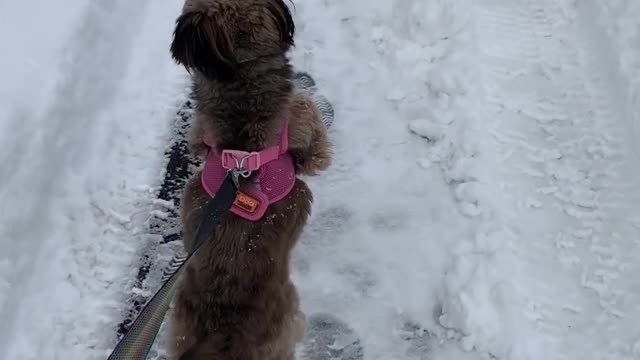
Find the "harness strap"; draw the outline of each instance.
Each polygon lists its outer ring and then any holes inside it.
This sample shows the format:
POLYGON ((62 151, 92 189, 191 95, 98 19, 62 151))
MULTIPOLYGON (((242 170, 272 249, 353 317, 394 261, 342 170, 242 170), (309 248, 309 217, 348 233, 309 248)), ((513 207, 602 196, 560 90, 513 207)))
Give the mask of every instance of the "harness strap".
POLYGON ((229 173, 217 193, 208 203, 205 216, 197 231, 195 241, 186 258, 176 257, 181 264, 176 268, 174 273, 169 276, 158 291, 145 306, 126 333, 109 356, 108 360, 142 360, 146 359, 153 343, 171 303, 175 290, 175 285, 183 267, 188 261, 215 231, 222 217, 231 207, 237 195, 237 189, 232 179, 233 173, 229 173))
MULTIPOLYGON (((215 195, 208 203, 205 216, 198 228, 194 243, 185 258, 178 255, 172 265, 173 273, 163 276, 166 280, 158 291, 145 306, 110 355, 108 360, 142 360, 146 359, 172 301, 175 291, 175 285, 184 266, 197 251, 215 231, 223 215, 230 210, 237 196, 237 177, 244 172, 250 172, 258 170, 262 165, 277 159, 288 150, 288 124, 285 120, 278 144, 257 152, 248 152, 233 150, 224 150, 222 154, 222 163, 229 171, 215 195)), ((206 138, 205 143, 210 142, 206 138)))
MULTIPOLYGON (((240 150, 236 150, 224 149, 220 156, 223 168, 230 170, 243 170, 247 172, 252 172, 257 170, 263 165, 277 159, 288 151, 288 121, 283 121, 283 127, 280 133, 280 138, 277 144, 266 148, 260 151, 248 152, 240 150)), ((214 147, 211 140, 205 135, 204 142, 212 148, 214 147)))

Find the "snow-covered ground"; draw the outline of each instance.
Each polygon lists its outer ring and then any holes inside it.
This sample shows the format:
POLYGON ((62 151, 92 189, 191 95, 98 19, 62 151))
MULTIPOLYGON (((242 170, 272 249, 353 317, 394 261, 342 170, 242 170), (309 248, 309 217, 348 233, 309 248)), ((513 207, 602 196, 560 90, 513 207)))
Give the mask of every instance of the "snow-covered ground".
MULTIPOLYGON (((316 199, 313 215, 294 258, 294 276, 306 313, 331 313, 353 328, 368 360, 532 359, 640 359, 640 221, 638 165, 640 120, 640 6, 636 0, 393 0, 309 0, 296 2, 297 45, 291 56, 296 68, 309 71, 336 108, 336 120, 330 132, 336 148, 335 164, 323 176, 309 180, 316 199)), ((158 240, 148 233, 148 223, 159 205, 153 198, 163 175, 174 113, 187 97, 185 72, 170 61, 168 47, 181 0, 163 2, 114 0, 90 3, 73 0, 52 3, 41 1, 35 14, 32 3, 0 2, 0 39, 5 46, 0 61, 0 138, 5 150, 0 156, 0 359, 105 359, 114 343, 116 326, 122 319, 143 250, 158 240)))
POLYGON ((173 20, 180 7, 178 3, 158 7, 144 1, 115 0, 88 5, 81 1, 49 2, 41 1, 36 15, 33 4, 3 2, 0 6, 0 25, 5 51, 1 57, 0 112, 0 142, 6 146, 1 156, 0 218, 0 359, 100 359, 112 344, 115 323, 120 319, 126 285, 135 277, 138 249, 151 240, 143 234, 154 196, 153 189, 162 178, 164 145, 168 144, 169 119, 186 95, 180 72, 166 55, 173 20))

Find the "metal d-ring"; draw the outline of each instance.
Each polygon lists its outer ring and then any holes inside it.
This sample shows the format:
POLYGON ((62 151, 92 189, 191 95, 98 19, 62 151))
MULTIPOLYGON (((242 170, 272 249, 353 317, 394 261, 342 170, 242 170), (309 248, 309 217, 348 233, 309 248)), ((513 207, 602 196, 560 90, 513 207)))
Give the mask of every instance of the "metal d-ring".
POLYGON ((246 156, 241 159, 234 158, 236 165, 235 169, 231 169, 228 171, 232 172, 233 181, 237 188, 238 186, 239 188, 239 177, 242 176, 243 178, 247 178, 252 175, 252 171, 244 169, 244 165, 245 161, 250 157, 246 156))

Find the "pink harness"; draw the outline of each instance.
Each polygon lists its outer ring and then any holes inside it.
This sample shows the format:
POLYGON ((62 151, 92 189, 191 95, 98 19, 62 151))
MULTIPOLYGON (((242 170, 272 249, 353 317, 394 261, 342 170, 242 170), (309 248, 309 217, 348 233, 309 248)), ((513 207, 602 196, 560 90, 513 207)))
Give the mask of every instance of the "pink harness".
MULTIPOLYGON (((207 193, 213 198, 230 170, 241 170, 247 176, 254 172, 258 172, 253 181, 244 191, 239 193, 230 211, 239 216, 252 221, 259 220, 265 213, 269 205, 283 199, 293 188, 296 180, 293 159, 288 150, 288 125, 286 120, 278 143, 258 152, 248 152, 236 150, 223 150, 221 156, 211 149, 208 154, 201 177, 202 184, 207 193)), ((214 150, 215 146, 205 137, 204 142, 214 150)))

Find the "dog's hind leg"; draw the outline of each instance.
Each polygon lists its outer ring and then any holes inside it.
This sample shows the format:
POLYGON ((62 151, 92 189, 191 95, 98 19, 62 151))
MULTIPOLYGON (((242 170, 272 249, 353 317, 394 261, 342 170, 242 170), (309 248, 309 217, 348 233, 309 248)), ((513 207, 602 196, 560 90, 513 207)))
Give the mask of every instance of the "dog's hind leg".
POLYGON ((326 127, 322 121, 319 110, 308 96, 303 93, 299 93, 294 96, 290 109, 291 117, 289 132, 289 148, 291 152, 296 160, 296 173, 309 176, 316 175, 319 171, 323 171, 330 165, 332 158, 331 144, 328 137, 326 127))

